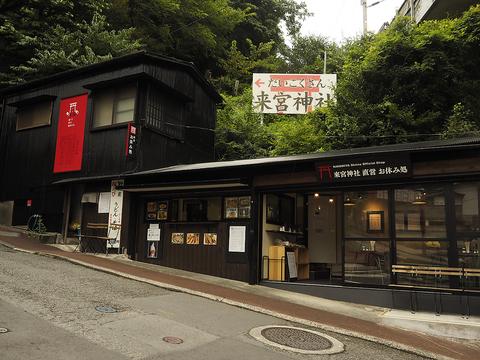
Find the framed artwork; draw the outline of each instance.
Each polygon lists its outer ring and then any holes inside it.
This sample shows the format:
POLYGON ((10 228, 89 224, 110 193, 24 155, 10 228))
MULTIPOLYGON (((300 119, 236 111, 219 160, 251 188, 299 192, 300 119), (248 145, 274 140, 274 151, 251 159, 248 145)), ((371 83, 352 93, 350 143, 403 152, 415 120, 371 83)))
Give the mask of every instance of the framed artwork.
POLYGON ((384 211, 368 211, 366 212, 367 216, 367 232, 370 233, 380 233, 384 232, 384 211))
POLYGON ((243 197, 239 197, 238 200, 239 206, 238 217, 241 218, 250 218, 251 202, 251 197, 249 196, 245 196, 243 197))
POLYGON ((215 233, 204 233, 204 237, 203 242, 204 245, 217 245, 217 234, 215 233))
POLYGON ((191 245, 199 245, 200 241, 200 234, 198 233, 187 233, 187 235, 186 244, 191 245))
POLYGON ((147 212, 149 213, 158 211, 157 210, 157 202, 151 201, 153 202, 147 202, 147 212))
POLYGON ((171 243, 174 244, 184 244, 184 233, 172 233, 171 236, 171 243))

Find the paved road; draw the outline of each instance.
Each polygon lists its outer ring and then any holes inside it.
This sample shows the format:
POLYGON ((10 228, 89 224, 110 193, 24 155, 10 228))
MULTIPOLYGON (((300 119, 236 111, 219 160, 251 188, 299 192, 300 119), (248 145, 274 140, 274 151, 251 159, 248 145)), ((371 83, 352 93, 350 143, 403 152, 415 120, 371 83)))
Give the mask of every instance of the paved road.
POLYGON ((78 266, 62 260, 13 251, 0 245, 0 327, 8 328, 10 332, 0 335, 1 359, 72 359, 189 359, 230 359, 273 359, 277 360, 298 359, 420 359, 420 357, 358 339, 336 334, 328 334, 345 344, 345 352, 335 355, 309 356, 290 353, 266 346, 248 335, 250 328, 265 325, 295 325, 279 319, 198 297, 171 291, 78 266), (109 306, 121 311, 111 314, 96 312, 96 306, 109 306), (167 336, 173 336, 185 340, 181 345, 169 344, 161 339, 167 336))

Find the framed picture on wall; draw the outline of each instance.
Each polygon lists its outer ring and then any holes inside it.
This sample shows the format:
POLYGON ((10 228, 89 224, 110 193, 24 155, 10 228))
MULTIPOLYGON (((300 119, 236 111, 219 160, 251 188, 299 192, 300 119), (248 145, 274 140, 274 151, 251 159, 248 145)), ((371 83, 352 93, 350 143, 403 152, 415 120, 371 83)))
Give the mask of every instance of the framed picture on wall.
POLYGON ((238 201, 238 197, 229 197, 225 198, 225 218, 228 219, 234 219, 238 218, 238 207, 239 203, 238 201))
POLYGON ((384 211, 367 211, 367 232, 370 233, 380 233, 384 232, 384 211))

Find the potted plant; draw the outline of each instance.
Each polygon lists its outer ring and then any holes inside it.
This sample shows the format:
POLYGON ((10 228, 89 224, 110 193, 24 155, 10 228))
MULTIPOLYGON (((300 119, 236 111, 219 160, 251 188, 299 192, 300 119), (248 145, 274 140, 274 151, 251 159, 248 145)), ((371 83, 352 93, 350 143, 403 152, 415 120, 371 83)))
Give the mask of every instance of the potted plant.
POLYGON ((81 234, 81 227, 80 223, 76 222, 72 222, 69 227, 71 231, 73 231, 75 235, 75 236, 79 237, 81 234))

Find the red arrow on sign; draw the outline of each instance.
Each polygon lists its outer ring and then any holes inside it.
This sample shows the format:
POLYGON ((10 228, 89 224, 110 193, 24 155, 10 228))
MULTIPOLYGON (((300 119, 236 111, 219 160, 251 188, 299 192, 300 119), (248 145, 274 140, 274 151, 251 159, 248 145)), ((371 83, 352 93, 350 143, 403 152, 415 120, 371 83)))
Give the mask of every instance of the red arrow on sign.
POLYGON ((255 80, 255 84, 259 87, 262 87, 260 86, 266 82, 261 81, 260 77, 259 80, 258 78, 256 82, 255 80))

